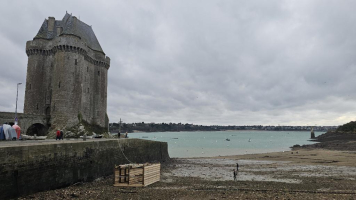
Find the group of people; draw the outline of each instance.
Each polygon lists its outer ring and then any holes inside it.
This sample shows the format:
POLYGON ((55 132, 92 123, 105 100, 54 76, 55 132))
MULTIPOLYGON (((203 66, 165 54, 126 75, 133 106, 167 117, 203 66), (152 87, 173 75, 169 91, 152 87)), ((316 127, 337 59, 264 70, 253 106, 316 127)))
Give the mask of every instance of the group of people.
POLYGON ((1 126, 0 127, 0 140, 17 140, 21 139, 21 129, 17 124, 11 123, 6 123, 1 126))
POLYGON ((237 175, 239 167, 238 163, 236 163, 236 169, 233 170, 233 174, 234 180, 235 182, 237 178, 237 175))
POLYGON ((63 140, 63 135, 64 135, 62 130, 57 130, 56 135, 56 140, 63 140))

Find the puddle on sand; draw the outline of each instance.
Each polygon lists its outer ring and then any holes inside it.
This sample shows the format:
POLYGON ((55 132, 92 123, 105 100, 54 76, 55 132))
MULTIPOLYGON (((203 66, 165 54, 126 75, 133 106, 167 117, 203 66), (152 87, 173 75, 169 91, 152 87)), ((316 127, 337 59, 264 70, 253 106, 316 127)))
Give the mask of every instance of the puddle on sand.
POLYGON ((234 170, 238 161, 240 169, 237 176, 237 180, 242 181, 267 181, 291 183, 299 183, 303 182, 297 177, 330 177, 335 176, 344 179, 350 179, 350 176, 356 176, 356 167, 336 166, 314 165, 294 165, 287 161, 274 161, 244 160, 222 159, 179 159, 182 164, 178 164, 171 172, 173 176, 184 177, 196 177, 214 181, 220 181, 233 180, 233 168, 234 170), (288 172, 288 176, 292 176, 292 178, 277 178, 288 172), (256 174, 253 172, 271 172, 267 174, 256 174))
POLYGON ((236 163, 240 164, 238 165, 240 166, 254 164, 265 164, 284 163, 289 163, 289 161, 277 161, 259 160, 241 160, 223 159, 177 159, 184 162, 183 163, 205 164, 212 164, 225 165, 229 165, 236 166, 236 163))
MULTIPOLYGON (((175 169, 171 172, 173 176, 186 177, 196 177, 214 181, 220 181, 233 180, 233 170, 236 166, 236 160, 222 159, 180 159, 184 164, 178 164, 175 169)), ((296 179, 275 178, 270 175, 257 175, 252 173, 244 172, 239 171, 237 177, 237 181, 269 181, 291 183, 301 183, 301 181, 296 179)), ((267 165, 277 163, 283 163, 285 162, 273 161, 265 161, 243 160, 238 161, 240 167, 247 165, 267 165)))

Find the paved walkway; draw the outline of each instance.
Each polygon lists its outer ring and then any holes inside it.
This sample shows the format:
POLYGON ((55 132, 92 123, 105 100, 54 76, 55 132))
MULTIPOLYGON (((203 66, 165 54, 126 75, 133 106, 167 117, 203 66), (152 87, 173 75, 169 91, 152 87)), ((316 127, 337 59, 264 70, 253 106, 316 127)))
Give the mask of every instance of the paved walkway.
MULTIPOLYGON (((117 140, 119 139, 108 139, 100 138, 92 139, 88 139, 85 141, 82 140, 84 139, 76 139, 70 138, 72 139, 57 140, 53 139, 39 140, 26 140, 8 141, 0 141, 0 148, 6 147, 21 146, 28 146, 39 145, 52 144, 71 143, 87 142, 100 141, 117 140)), ((119 140, 125 140, 129 138, 127 138, 122 138, 119 140)))

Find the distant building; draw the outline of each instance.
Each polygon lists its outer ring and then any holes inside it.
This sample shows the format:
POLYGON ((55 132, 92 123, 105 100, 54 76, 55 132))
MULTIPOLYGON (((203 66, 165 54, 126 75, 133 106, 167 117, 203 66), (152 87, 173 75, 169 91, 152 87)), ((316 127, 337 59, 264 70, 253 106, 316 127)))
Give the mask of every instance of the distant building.
POLYGON ((47 120, 47 126, 54 128, 58 128, 69 127, 78 124, 79 120, 84 120, 90 124, 104 127, 108 127, 107 108, 107 86, 108 70, 110 66, 110 58, 106 56, 97 39, 91 27, 70 14, 66 13, 62 20, 57 20, 53 17, 46 18, 34 39, 26 43, 26 51, 28 59, 24 111, 25 114, 30 114, 45 115, 47 120))

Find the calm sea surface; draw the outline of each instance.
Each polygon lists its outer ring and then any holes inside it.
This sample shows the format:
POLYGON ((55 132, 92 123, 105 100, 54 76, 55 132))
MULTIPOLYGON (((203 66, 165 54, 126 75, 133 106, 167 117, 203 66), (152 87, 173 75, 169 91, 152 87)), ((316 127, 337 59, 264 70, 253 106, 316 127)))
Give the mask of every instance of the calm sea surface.
MULTIPOLYGON (((207 132, 201 131, 203 132, 165 132, 143 133, 129 133, 129 138, 138 138, 159 141, 168 142, 168 149, 170 157, 186 158, 189 157, 201 157, 231 155, 274 152, 290 150, 290 147, 296 144, 302 145, 316 143, 314 142, 308 141, 310 137, 310 132, 282 131, 227 131, 207 132), (230 141, 225 140, 230 138, 230 141)), ((317 136, 325 132, 316 132, 315 135, 317 136)))

